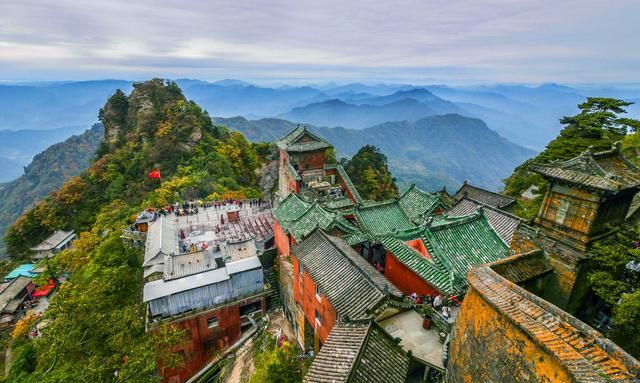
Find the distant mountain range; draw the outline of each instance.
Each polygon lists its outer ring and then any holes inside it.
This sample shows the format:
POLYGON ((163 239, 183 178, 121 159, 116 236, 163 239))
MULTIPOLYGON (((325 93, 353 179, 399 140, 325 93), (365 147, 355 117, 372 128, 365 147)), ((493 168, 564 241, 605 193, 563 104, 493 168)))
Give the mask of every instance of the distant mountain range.
MULTIPOLYGON (((538 86, 502 85, 454 87, 444 85, 368 84, 355 83, 343 85, 329 84, 302 86, 258 86, 243 81, 230 79, 214 82, 179 78, 178 83, 186 96, 201 105, 212 116, 228 117, 241 116, 252 120, 277 116, 296 122, 321 126, 340 126, 350 129, 363 129, 391 121, 404 121, 413 122, 429 116, 453 113, 483 120, 489 128, 514 143, 540 151, 560 130, 559 118, 576 112, 576 105, 584 100, 586 96, 605 96, 636 100, 640 99, 640 85, 592 86, 574 87, 552 84, 538 86)), ((97 111, 118 87, 128 93, 133 82, 118 80, 102 80, 79 82, 58 82, 0 85, 0 182, 10 180, 20 175, 33 156, 47 146, 80 132, 97 121, 97 111), (55 129, 55 133, 38 135, 36 131, 48 132, 55 129), (38 143, 32 147, 19 146, 31 142, 38 143), (5 129, 16 131, 7 135, 5 129)), ((640 117, 640 106, 629 107, 631 117, 640 117)))
POLYGON ((53 145, 35 157, 31 163, 25 169, 25 174, 10 183, 0 183, 0 259, 4 254, 4 248, 2 241, 6 228, 25 211, 35 203, 48 195, 51 191, 59 188, 65 181, 87 169, 104 135, 102 124, 97 124, 90 129, 79 135, 72 136, 63 142, 53 145))
MULTIPOLYGON (((445 186, 451 190, 456 188, 465 180, 496 191, 502 187, 501 180, 510 174, 516 166, 535 154, 535 152, 510 142, 488 128, 483 121, 455 114, 426 117, 413 122, 404 121, 388 122, 361 130, 308 126, 311 130, 333 142, 340 155, 351 156, 363 145, 372 144, 380 148, 389 159, 392 173, 397 177, 400 185, 405 186, 414 183, 427 190, 437 190, 445 186)), ((252 121, 239 117, 234 118, 215 118, 214 123, 240 131, 252 141, 271 141, 282 137, 297 125, 285 120, 271 118, 252 121)))

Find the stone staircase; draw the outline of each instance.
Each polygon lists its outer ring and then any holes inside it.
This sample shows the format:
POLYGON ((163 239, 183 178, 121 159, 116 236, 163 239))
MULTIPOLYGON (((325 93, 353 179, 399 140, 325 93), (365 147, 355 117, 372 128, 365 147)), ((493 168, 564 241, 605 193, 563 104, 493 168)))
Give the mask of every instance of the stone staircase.
POLYGON ((279 292, 279 287, 276 274, 274 270, 271 268, 265 270, 265 282, 269 284, 270 292, 268 298, 269 303, 268 304, 269 310, 274 310, 281 307, 281 304, 279 292))

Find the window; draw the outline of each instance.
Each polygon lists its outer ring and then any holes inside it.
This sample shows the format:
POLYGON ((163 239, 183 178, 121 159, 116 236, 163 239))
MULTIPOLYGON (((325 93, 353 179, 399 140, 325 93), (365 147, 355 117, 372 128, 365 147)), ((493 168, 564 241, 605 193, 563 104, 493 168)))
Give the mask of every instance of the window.
POLYGON ((321 287, 317 284, 316 283, 315 291, 316 299, 319 301, 321 301, 321 296, 322 292, 321 287))
POLYGON ((218 326, 219 325, 218 318, 215 316, 212 317, 207 320, 208 329, 209 328, 214 328, 218 326))
POLYGON ((317 326, 321 326, 322 322, 322 319, 320 314, 316 309, 315 311, 315 321, 317 326))

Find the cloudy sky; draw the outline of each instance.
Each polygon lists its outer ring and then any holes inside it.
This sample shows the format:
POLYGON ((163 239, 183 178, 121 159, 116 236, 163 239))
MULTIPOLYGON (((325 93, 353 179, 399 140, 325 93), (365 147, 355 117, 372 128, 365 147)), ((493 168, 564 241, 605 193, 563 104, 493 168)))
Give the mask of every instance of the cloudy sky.
POLYGON ((112 78, 143 79, 152 76, 210 79, 237 78, 258 82, 379 81, 474 83, 479 82, 504 82, 535 83, 551 81, 569 83, 640 82, 640 0, 390 0, 379 1, 323 0, 228 0, 119 0, 101 1, 79 0, 0 0, 0 80, 62 80, 112 78))

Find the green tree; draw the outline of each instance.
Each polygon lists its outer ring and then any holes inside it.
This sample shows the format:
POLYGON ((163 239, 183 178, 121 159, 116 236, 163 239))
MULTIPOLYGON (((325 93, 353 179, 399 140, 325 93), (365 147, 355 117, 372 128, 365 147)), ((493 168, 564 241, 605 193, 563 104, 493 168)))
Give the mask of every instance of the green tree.
POLYGON ((363 198, 374 200, 382 200, 395 197, 398 193, 398 188, 388 168, 388 163, 387 158, 377 147, 370 145, 366 145, 360 149, 352 158, 344 163, 344 167, 347 173, 353 182, 356 188, 363 198))
MULTIPOLYGON (((550 142, 540 154, 516 168, 511 176, 504 180, 505 186, 504 190, 505 194, 517 197, 532 184, 538 185, 539 190, 546 190, 546 183, 539 175, 531 173, 527 170, 530 163, 545 163, 558 160, 567 160, 578 155, 591 146, 595 152, 610 149, 614 142, 622 140, 628 132, 635 132, 640 125, 640 121, 619 117, 626 112, 625 108, 633 103, 611 98, 587 98, 587 102, 578 105, 580 111, 577 115, 561 117, 560 122, 564 127, 556 138, 550 142)), ((532 218, 538 212, 542 198, 540 197, 533 203, 522 204, 516 209, 516 213, 526 218, 532 218)))

